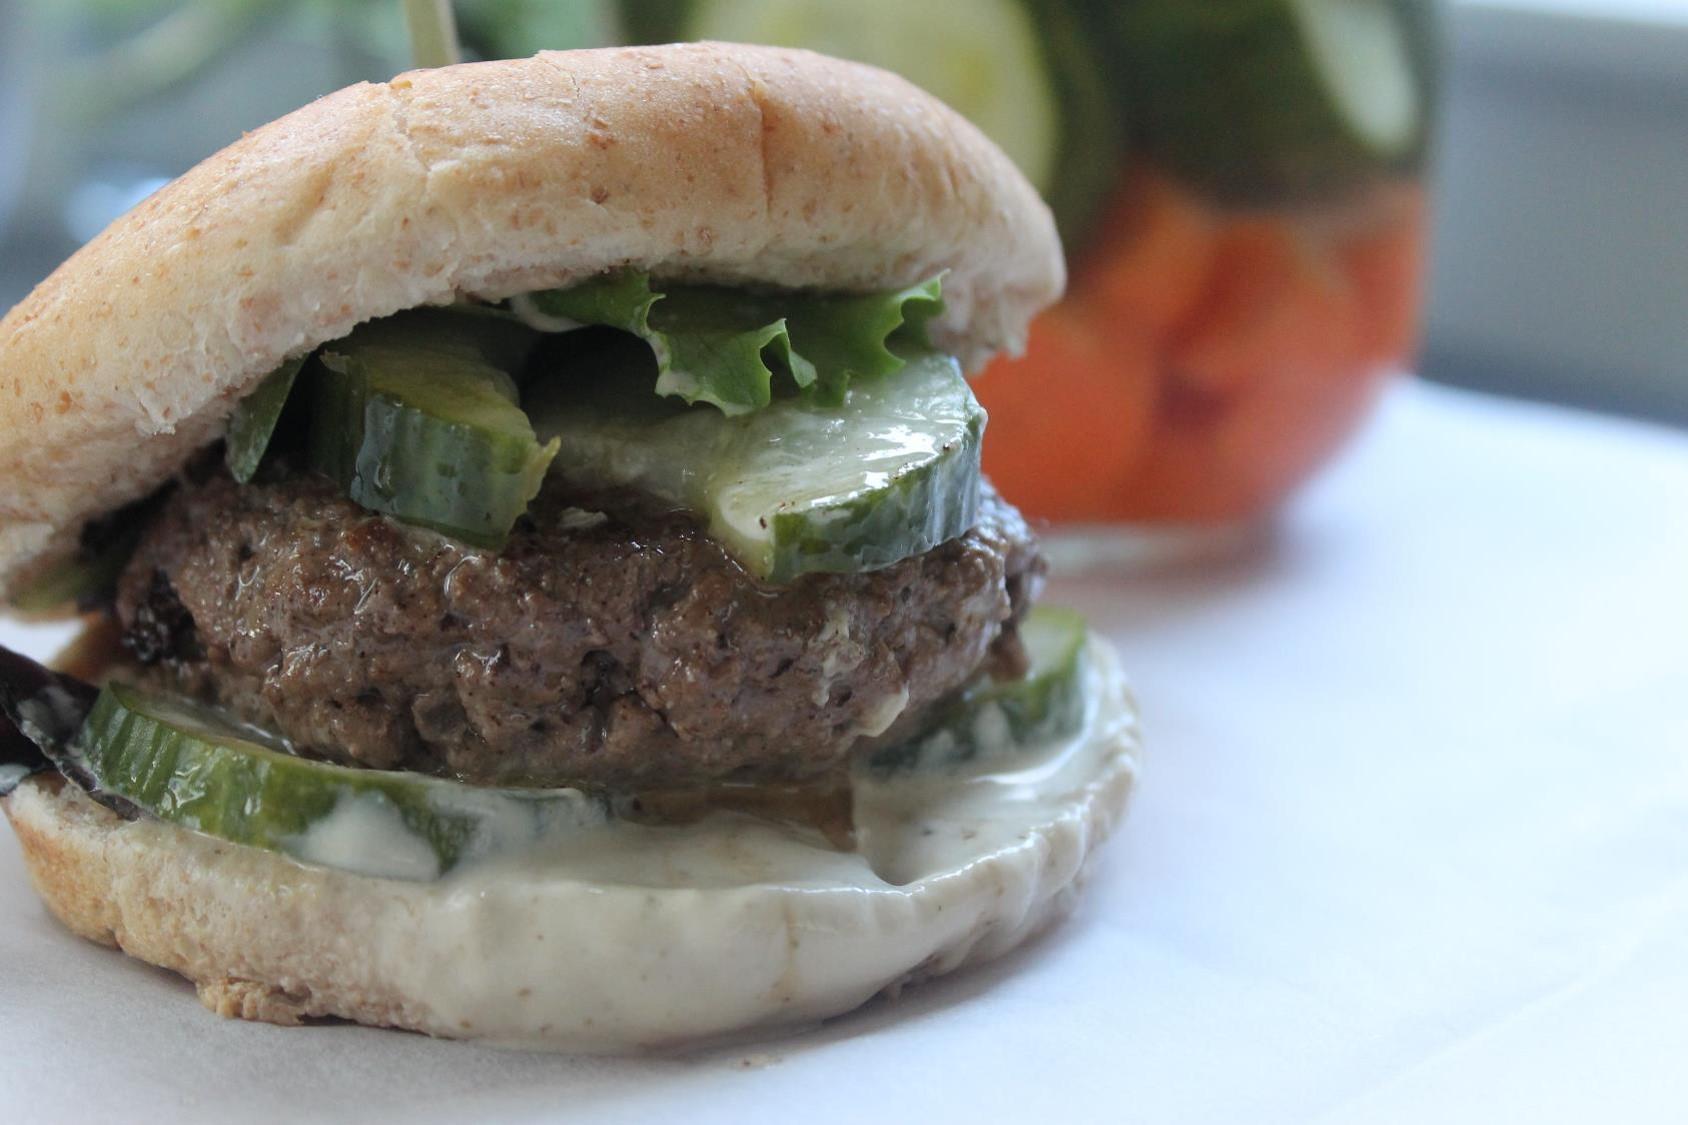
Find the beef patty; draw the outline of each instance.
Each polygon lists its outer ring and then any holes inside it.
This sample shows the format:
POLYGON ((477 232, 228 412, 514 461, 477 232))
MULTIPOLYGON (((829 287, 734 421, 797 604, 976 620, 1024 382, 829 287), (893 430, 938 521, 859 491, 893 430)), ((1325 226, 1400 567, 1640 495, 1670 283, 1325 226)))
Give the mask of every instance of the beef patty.
POLYGON ((836 770, 857 740, 912 726, 921 710, 962 685, 989 661, 1022 660, 1015 628, 1042 581, 1043 559, 1019 514, 987 489, 978 523, 970 534, 869 575, 811 575, 777 588, 756 583, 683 513, 641 511, 623 498, 601 513, 543 494, 500 553, 480 550, 371 515, 312 476, 241 486, 220 476, 178 489, 147 535, 121 581, 118 606, 130 650, 162 680, 288 736, 304 753, 360 766, 416 769, 478 783, 663 788, 731 781, 802 782, 836 770))

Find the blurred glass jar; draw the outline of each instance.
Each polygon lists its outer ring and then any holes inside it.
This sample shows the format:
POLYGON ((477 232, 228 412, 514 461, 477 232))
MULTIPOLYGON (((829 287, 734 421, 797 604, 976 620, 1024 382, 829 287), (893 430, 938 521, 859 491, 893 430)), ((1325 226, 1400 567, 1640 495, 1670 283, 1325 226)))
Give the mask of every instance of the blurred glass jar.
POLYGON ((985 467, 1005 493, 1031 515, 1067 524, 1124 524, 1172 532, 1250 525, 1270 513, 1352 433, 1389 374, 1404 369, 1415 347, 1425 217, 1422 178, 1438 75, 1433 0, 768 0, 623 0, 625 28, 636 41, 712 38, 803 46, 892 68, 951 103, 999 142, 1050 200, 1067 247, 1072 279, 1065 300, 1035 323, 1026 355, 992 365, 975 384, 991 415, 985 467))

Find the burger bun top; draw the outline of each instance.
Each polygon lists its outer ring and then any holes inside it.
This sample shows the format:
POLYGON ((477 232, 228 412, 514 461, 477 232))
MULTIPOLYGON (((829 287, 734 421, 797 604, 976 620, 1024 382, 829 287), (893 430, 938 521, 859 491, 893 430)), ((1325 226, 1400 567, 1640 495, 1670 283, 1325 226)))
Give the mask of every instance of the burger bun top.
POLYGON ((281 362, 404 308, 567 285, 614 268, 639 268, 664 279, 863 292, 909 284, 944 270, 945 315, 931 327, 935 341, 972 369, 996 352, 1021 347, 1030 318, 1060 294, 1066 278, 1050 211, 1002 152, 957 113, 891 73, 802 51, 704 43, 568 52, 418 71, 341 90, 248 134, 158 191, 73 255, 0 322, 0 597, 9 595, 71 555, 84 522, 149 493, 222 432, 236 403, 281 362))

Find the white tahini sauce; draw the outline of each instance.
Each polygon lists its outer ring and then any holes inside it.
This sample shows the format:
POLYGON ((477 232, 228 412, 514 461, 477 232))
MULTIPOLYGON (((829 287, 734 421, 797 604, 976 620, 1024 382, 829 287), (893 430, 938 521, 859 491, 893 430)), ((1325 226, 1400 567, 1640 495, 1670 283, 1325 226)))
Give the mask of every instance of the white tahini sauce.
POLYGON ((398 809, 381 794, 342 795, 328 816, 312 823, 308 830, 288 841, 285 851, 299 860, 371 876, 418 881, 434 880, 440 875, 440 860, 432 848, 406 825, 398 809))
POLYGON ((372 974, 429 1001, 433 1018, 456 1033, 551 1050, 621 1050, 683 1043, 776 1023, 812 1021, 840 1013, 906 981, 1002 954, 1070 905, 1083 862, 1121 813, 1137 767, 1136 717, 1111 648, 1095 641, 1087 663, 1091 700, 1082 732, 1016 773, 861 783, 857 797, 858 851, 838 852, 751 818, 721 813, 688 828, 653 828, 622 824, 605 829, 596 846, 489 861, 431 884, 383 883, 385 892, 414 906, 385 912, 393 923, 374 948, 372 974), (416 908, 427 912, 426 928, 413 923, 416 908))

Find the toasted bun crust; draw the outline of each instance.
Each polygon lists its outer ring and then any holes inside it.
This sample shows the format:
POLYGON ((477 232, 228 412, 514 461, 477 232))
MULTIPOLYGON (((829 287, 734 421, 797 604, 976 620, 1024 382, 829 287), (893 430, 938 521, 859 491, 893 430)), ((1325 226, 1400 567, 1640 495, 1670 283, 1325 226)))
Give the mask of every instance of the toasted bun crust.
POLYGON ((1111 651, 1093 648, 1098 712, 1081 766, 1021 820, 999 808, 979 816, 951 786, 941 784, 915 824, 892 817, 904 835, 864 839, 862 856, 809 848, 791 855, 750 828, 725 839, 734 855, 755 855, 765 878, 748 882, 708 878, 692 837, 659 854, 632 849, 621 880, 522 868, 427 884, 376 879, 301 865, 268 852, 230 845, 153 820, 125 822, 58 779, 27 781, 4 802, 35 886, 53 913, 74 932, 190 978, 207 1006, 223 1015, 286 1024, 325 1015, 425 1032, 571 1050, 618 1050, 692 1042, 765 1025, 818 1020, 853 1009, 878 993, 1000 955, 1064 914, 1072 906, 1087 859, 1122 814, 1136 772, 1135 715, 1111 651))
POLYGON ((672 278, 860 291, 910 283, 943 269, 948 312, 934 333, 971 368, 996 350, 1020 346, 1030 316, 1059 296, 1065 276, 1052 218, 1002 152, 959 116, 895 75, 807 52, 710 43, 563 53, 405 73, 389 83, 345 88, 247 135, 156 193, 82 248, 0 322, 0 597, 65 558, 85 520, 147 493, 221 432, 236 401, 278 364, 375 317, 464 295, 498 298, 630 265, 672 278))

